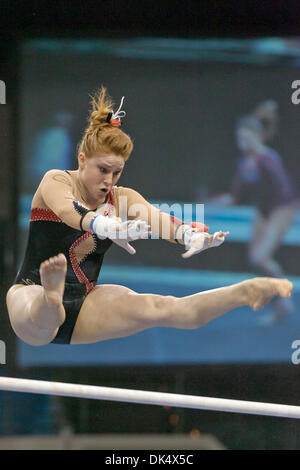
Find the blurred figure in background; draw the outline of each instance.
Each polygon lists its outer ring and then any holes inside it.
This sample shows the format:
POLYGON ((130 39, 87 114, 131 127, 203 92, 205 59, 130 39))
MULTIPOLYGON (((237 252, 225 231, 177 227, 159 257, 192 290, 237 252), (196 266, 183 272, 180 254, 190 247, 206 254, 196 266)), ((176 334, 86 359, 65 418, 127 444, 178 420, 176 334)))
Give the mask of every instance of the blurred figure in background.
MULTIPOLYGON (((237 146, 241 154, 231 186, 229 194, 223 194, 210 201, 215 204, 226 205, 240 204, 253 206, 257 209, 251 238, 248 249, 248 258, 255 270, 265 276, 280 277, 284 275, 282 267, 274 258, 275 252, 279 247, 287 231, 293 222, 295 214, 299 207, 299 197, 296 191, 295 185, 280 156, 276 151, 267 146, 268 142, 274 137, 278 123, 278 107, 276 102, 272 100, 262 102, 252 113, 239 119, 236 128, 236 136, 237 146)), ((285 299, 277 297, 274 301, 274 307, 272 316, 265 316, 262 321, 267 324, 276 323, 284 317, 294 309, 291 299, 285 299)))
POLYGON ((73 117, 71 113, 67 111, 61 110, 56 113, 51 120, 50 125, 39 132, 35 140, 30 165, 30 173, 34 179, 34 184, 38 185, 43 175, 52 168, 59 169, 71 168, 73 161, 73 144, 70 132, 73 121, 73 117))

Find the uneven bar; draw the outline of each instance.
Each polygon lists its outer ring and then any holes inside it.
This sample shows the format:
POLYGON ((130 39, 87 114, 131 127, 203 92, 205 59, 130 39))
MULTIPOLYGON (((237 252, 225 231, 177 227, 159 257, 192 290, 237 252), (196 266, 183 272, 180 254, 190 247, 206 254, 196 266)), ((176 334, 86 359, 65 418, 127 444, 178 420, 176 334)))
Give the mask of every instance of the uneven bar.
POLYGON ((188 395, 126 389, 114 388, 76 384, 6 377, 0 377, 0 390, 5 391, 52 395, 70 397, 101 400, 122 402, 151 405, 167 406, 216 411, 236 413, 260 415, 300 419, 300 406, 236 400, 188 395))

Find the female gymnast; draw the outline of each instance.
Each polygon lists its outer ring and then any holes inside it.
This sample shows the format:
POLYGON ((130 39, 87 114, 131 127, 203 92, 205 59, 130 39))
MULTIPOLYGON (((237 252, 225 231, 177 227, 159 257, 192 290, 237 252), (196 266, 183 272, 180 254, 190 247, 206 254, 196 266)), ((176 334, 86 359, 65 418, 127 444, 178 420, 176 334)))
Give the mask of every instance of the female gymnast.
MULTIPOLYGON (((295 186, 278 153, 266 145, 274 136, 277 127, 278 117, 277 103, 271 100, 262 103, 250 114, 243 117, 238 121, 236 131, 237 145, 242 155, 238 163, 237 169, 230 189, 230 193, 214 199, 214 203, 229 204, 239 204, 253 205, 257 209, 251 238, 248 249, 248 257, 251 264, 257 271, 263 275, 282 278, 284 274, 281 266, 274 258, 275 252, 281 244, 285 234, 292 224, 296 212, 299 208, 299 197, 296 192, 295 186)), ((278 322, 294 309, 291 300, 277 297, 274 300, 274 310, 272 316, 266 316, 263 321, 269 324, 278 322)))
POLYGON ((211 246, 218 246, 223 242, 228 232, 207 233, 203 228, 189 226, 156 209, 134 190, 116 185, 133 148, 131 138, 119 128, 124 111, 113 112, 113 103, 103 87, 93 99, 89 123, 78 148, 78 169, 74 171, 51 170, 45 174, 32 200, 29 239, 24 261, 13 284, 7 294, 7 306, 12 328, 20 339, 31 345, 44 345, 51 342, 58 343, 86 344, 131 335, 149 328, 161 326, 183 329, 195 329, 235 308, 248 305, 257 310, 270 301, 274 295, 290 296, 293 284, 286 279, 256 278, 233 285, 195 294, 181 298, 150 294, 140 294, 120 285, 96 285, 105 252, 114 242, 132 254, 136 252, 129 242, 149 237, 150 231, 157 230, 162 238, 166 225, 170 231, 169 242, 182 244, 186 250, 182 256, 186 258, 196 254, 211 246))

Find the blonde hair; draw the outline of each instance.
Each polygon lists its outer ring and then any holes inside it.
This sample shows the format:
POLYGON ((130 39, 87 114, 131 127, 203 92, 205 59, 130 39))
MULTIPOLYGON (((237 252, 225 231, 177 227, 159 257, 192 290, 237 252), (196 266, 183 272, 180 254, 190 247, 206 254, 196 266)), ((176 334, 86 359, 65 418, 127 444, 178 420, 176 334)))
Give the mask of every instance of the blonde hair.
POLYGON ((122 156, 126 162, 129 157, 133 148, 133 143, 129 135, 128 135, 120 129, 110 124, 107 120, 109 113, 113 113, 113 108, 114 104, 111 97, 108 94, 106 88, 102 86, 99 91, 94 94, 91 101, 92 109, 88 118, 88 125, 78 146, 78 153, 84 153, 88 159, 98 154, 105 155, 113 153, 113 154, 122 156))

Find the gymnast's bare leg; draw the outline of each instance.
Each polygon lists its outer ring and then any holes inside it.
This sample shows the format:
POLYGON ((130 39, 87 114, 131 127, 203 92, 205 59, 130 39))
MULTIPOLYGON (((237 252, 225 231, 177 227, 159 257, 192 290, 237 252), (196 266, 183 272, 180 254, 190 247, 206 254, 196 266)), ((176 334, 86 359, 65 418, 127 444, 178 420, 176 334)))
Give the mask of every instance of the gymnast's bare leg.
MULTIPOLYGON (((234 285, 203 292, 181 298, 151 294, 139 294, 125 287, 114 285, 104 285, 96 286, 87 296, 80 311, 74 330, 71 343, 76 344, 84 344, 131 335, 149 328, 162 326, 183 329, 196 329, 234 309, 247 304, 256 310, 264 306, 276 295, 284 297, 290 296, 292 288, 292 283, 286 279, 255 278, 234 285)), ((65 313, 62 303, 66 270, 66 260, 64 255, 59 255, 41 264, 40 270, 42 286, 27 286, 15 285, 9 291, 7 297, 7 305, 12 326, 17 335, 24 341, 32 345, 41 345, 49 343, 54 338, 59 327, 65 319, 65 313)))
POLYGON ((260 309, 270 301, 274 296, 279 295, 285 297, 291 295, 292 284, 289 280, 266 278, 255 278, 230 286, 211 290, 180 298, 149 294, 138 294, 125 287, 113 285, 101 285, 96 287, 87 297, 82 307, 73 332, 71 343, 76 344, 92 343, 109 339, 128 336, 149 328, 158 327, 172 327, 182 329, 196 329, 236 308, 248 305, 255 310, 260 309))
POLYGON ((8 291, 6 301, 11 324, 15 332, 23 341, 36 346, 47 344, 55 337, 58 329, 65 319, 65 311, 62 302, 64 290, 67 262, 65 256, 61 254, 42 263, 40 267, 40 274, 42 286, 38 285, 24 285, 18 284, 11 287, 8 291))

